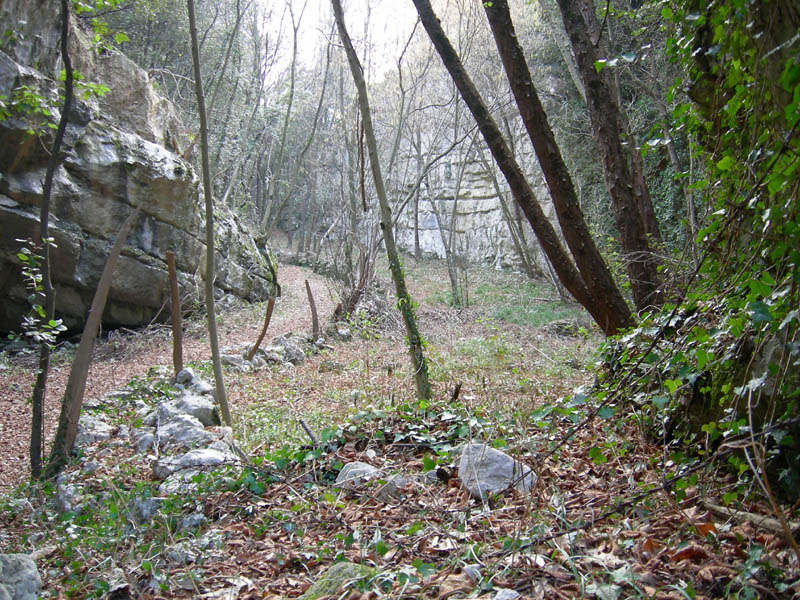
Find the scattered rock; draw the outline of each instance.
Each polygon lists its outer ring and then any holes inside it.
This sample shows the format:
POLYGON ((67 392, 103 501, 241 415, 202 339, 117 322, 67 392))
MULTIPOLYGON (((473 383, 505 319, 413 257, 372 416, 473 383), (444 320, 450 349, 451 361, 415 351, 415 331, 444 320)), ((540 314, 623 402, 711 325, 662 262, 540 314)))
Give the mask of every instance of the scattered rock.
POLYGON ((179 526, 179 531, 190 531, 199 528, 207 522, 207 519, 203 513, 199 512, 195 512, 185 516, 182 519, 179 526))
POLYGON ((320 373, 342 373, 344 369, 344 365, 338 362, 330 360, 322 360, 319 365, 318 369, 320 373))
POLYGON ((195 446, 205 443, 209 443, 214 440, 214 436, 204 428, 203 424, 196 418, 190 415, 182 413, 173 414, 163 425, 159 418, 159 422, 157 432, 158 443, 159 447, 165 447, 173 445, 195 446))
POLYGON ((411 483, 411 479, 399 474, 390 478, 378 491, 376 495, 377 499, 386 503, 395 502, 403 498, 402 488, 411 483))
POLYGON ((492 600, 516 600, 522 596, 514 590, 506 588, 498 589, 495 594, 492 598, 492 600))
POLYGON ((167 456, 158 460, 153 467, 154 476, 161 481, 176 472, 188 470, 205 470, 212 467, 227 465, 236 465, 240 462, 237 456, 230 452, 226 452, 213 448, 199 448, 178 456, 167 456))
POLYGON ((200 395, 208 395, 215 396, 216 389, 209 383, 204 380, 198 379, 192 383, 188 389, 195 394, 200 395))
POLYGON ((183 385, 189 384, 196 378, 194 371, 190 368, 183 368, 176 376, 176 383, 183 385))
POLYGON ((273 346, 279 346, 283 348, 283 353, 287 361, 295 365, 303 363, 306 359, 306 355, 303 346, 308 344, 305 339, 290 334, 286 336, 277 336, 270 341, 273 346))
POLYGON ((155 447, 155 437, 153 431, 142 429, 134 429, 132 437, 137 453, 143 454, 155 447))
POLYGON ((42 585, 38 570, 33 560, 27 554, 0 554, 0 599, 19 600, 36 600, 42 585))
POLYGON ((524 492, 529 491, 535 481, 535 475, 528 467, 504 453, 485 444, 474 443, 465 445, 462 450, 459 465, 459 475, 463 485, 469 492, 472 497, 478 499, 485 498, 488 493, 497 492, 504 490, 513 485, 517 490, 524 492))
POLYGON ((175 403, 175 408, 179 411, 197 418, 206 427, 221 425, 221 421, 213 399, 206 395, 197 395, 189 393, 183 393, 175 403))
POLYGON ((376 478, 380 475, 380 470, 364 462, 356 461, 344 465, 335 482, 335 486, 346 487, 351 489, 360 486, 367 481, 376 478))
POLYGON ((75 441, 75 446, 80 447, 111 439, 114 431, 114 427, 98 417, 83 413, 80 417, 77 435, 75 441))
POLYGON ((54 500, 56 508, 61 512, 73 512, 77 514, 81 513, 83 508, 82 503, 84 499, 82 494, 83 490, 79 485, 72 483, 67 483, 63 480, 57 484, 54 500))
POLYGON ((347 583, 372 577, 377 574, 377 570, 369 567, 348 562, 339 562, 328 568, 326 572, 321 575, 318 581, 311 586, 300 598, 300 600, 316 600, 323 597, 331 596, 336 597, 341 592, 341 588, 347 583))
POLYGON ((130 504, 130 509, 135 522, 141 524, 149 522, 157 513, 164 501, 164 498, 158 497, 139 497, 132 500, 130 504))

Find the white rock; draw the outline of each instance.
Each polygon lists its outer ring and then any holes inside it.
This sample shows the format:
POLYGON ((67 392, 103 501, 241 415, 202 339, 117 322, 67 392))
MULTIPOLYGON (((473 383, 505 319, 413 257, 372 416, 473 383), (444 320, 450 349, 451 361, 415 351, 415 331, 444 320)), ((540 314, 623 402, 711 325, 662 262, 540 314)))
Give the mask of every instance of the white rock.
POLYGON ((463 485, 470 493, 473 498, 480 499, 489 493, 502 491, 513 485, 517 490, 524 492, 529 491, 535 481, 535 475, 527 466, 504 453, 485 444, 474 443, 465 445, 462 449, 459 464, 459 476, 463 485))

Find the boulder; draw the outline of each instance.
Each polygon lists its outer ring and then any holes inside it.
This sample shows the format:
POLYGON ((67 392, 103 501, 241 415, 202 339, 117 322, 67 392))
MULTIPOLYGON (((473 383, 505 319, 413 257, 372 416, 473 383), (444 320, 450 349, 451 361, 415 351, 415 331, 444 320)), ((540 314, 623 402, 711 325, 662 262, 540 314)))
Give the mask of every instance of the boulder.
POLYGON ((512 486, 522 492, 529 491, 536 479, 535 474, 526 466, 508 455, 485 444, 477 443, 465 444, 461 451, 458 468, 459 474, 463 487, 467 489, 472 497, 478 499, 486 498, 487 494, 502 491, 512 486))
POLYGON ((111 439, 115 428, 99 417, 94 416, 84 413, 80 417, 75 443, 77 447, 84 446, 111 439))
POLYGON ((176 413, 169 418, 163 421, 159 420, 159 424, 157 430, 157 436, 158 444, 161 448, 174 445, 194 446, 210 442, 215 439, 213 434, 207 431, 203 425, 196 417, 183 413, 176 413))
POLYGON ((21 600, 36 600, 42 585, 38 570, 33 560, 27 554, 0 554, 0 599, 21 600))
MULTIPOLYGON (((51 235, 56 244, 51 253, 53 281, 58 295, 57 314, 70 328, 82 327, 110 247, 122 222, 136 208, 141 210, 116 266, 110 294, 102 317, 104 327, 146 325, 155 318, 167 320, 170 312, 160 310, 168 294, 166 252, 175 252, 180 290, 189 308, 204 293, 196 275, 205 276, 205 239, 200 182, 191 163, 181 154, 191 143, 173 105, 154 91, 147 72, 116 51, 97 53, 81 28, 73 26, 69 40, 74 65, 88 81, 103 83, 111 89, 102 99, 76 94, 62 145, 63 159, 53 178, 51 235)), ((28 312, 27 291, 17 255, 21 239, 33 237, 39 227, 38 213, 52 132, 45 123, 33 124, 41 129, 41 139, 28 133, 32 124, 14 110, 9 118, 0 120, 0 281, 4 282, 0 307, 0 331, 18 331, 22 316, 28 312)), ((18 42, 0 49, 0 95, 11 100, 21 85, 42 96, 52 124, 60 120, 59 83, 60 66, 58 19, 53 19, 47 0, 6 0, 0 4, 0 22, 15 24, 18 42)), ((216 263, 215 284, 219 290, 250 300, 262 300, 275 292, 270 267, 272 260, 233 213, 223 206, 214 217, 220 258, 216 263)))

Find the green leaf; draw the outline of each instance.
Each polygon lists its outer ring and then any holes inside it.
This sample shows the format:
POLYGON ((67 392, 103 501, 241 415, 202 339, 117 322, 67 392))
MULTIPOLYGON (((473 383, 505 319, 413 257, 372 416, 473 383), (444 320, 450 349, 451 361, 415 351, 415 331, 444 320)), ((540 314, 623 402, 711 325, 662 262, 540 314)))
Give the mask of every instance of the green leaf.
POLYGON ((592 460, 596 464, 603 464, 608 462, 608 460, 604 453, 596 446, 589 449, 588 455, 592 460))
POLYGON ((669 398, 665 396, 656 396, 651 399, 654 404, 660 409, 662 409, 666 406, 669 401, 669 398))
POLYGON ((758 301, 749 303, 749 313, 751 318, 754 323, 771 323, 773 319, 768 306, 763 301, 758 301))
POLYGON ((626 62, 631 63, 635 61, 636 59, 636 55, 634 52, 630 51, 629 52, 623 53, 621 56, 626 62))
POLYGON ((598 411, 598 416, 603 419, 607 419, 615 415, 615 408, 608 406, 602 406, 598 411))
POLYGON ((120 44, 124 42, 128 42, 130 41, 129 37, 123 32, 119 32, 115 34, 114 39, 115 43, 120 44))
POLYGON ((736 162, 734 157, 728 155, 723 158, 717 162, 717 168, 721 171, 726 171, 730 169, 736 162))

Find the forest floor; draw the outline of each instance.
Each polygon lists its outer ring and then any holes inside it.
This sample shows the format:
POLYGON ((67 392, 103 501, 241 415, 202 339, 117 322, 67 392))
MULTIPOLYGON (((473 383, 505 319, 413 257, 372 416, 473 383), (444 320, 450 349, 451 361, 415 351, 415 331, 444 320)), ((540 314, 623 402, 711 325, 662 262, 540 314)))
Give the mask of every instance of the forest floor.
MULTIPOLYGON (((459 311, 445 304, 447 275, 442 263, 407 259, 406 268, 429 358, 434 394, 427 406, 416 403, 401 323, 387 301, 355 318, 353 341, 335 343, 296 367, 268 367, 248 373, 226 372, 226 389, 235 419, 234 436, 251 463, 245 468, 201 480, 201 492, 171 497, 151 522, 137 524, 130 514, 132 498, 157 495, 148 462, 131 449, 104 453, 101 467, 85 478, 98 501, 80 514, 60 514, 52 507, 52 485, 26 485, 33 356, 0 356, 3 415, 0 437, 0 552, 31 552, 37 559, 46 597, 239 598, 297 598, 335 561, 347 560, 376 568, 375 575, 324 598, 444 598, 491 597, 512 588, 525 598, 622 598, 800 597, 800 567, 769 510, 751 489, 736 506, 724 507, 723 495, 744 481, 714 467, 698 470, 681 491, 663 485, 677 458, 646 428, 645 408, 618 404, 592 417, 592 400, 574 390, 592 385, 599 338, 580 309, 558 302, 546 285, 482 267, 468 271, 471 307, 459 311), (482 439, 525 462, 539 477, 530 494, 507 491, 476 502, 460 486, 455 464, 459 444, 482 439), (356 460, 409 477, 396 498, 379 497, 375 487, 349 490, 331 484, 344 463, 356 460), (206 519, 200 530, 180 531, 181 518, 200 511, 206 519), (313 445, 300 420, 324 443, 313 445), (217 540, 199 551, 198 542, 217 540)), ((87 388, 87 402, 124 387, 153 395, 169 386, 162 373, 171 369, 171 341, 168 327, 154 326, 139 332, 113 331, 98 345, 87 388)), ((331 317, 338 291, 335 284, 301 267, 280 265, 282 291, 267 336, 311 331, 304 281, 309 280, 323 324, 331 317)), ((221 304, 218 319, 221 346, 252 343, 260 331, 264 305, 221 304)), ((187 322, 184 361, 212 382, 204 320, 187 322)), ((51 440, 72 354, 68 347, 56 354, 46 413, 46 439, 51 440)), ((132 409, 114 414, 117 425, 135 426, 132 409)))

